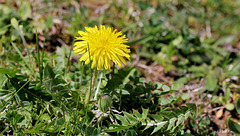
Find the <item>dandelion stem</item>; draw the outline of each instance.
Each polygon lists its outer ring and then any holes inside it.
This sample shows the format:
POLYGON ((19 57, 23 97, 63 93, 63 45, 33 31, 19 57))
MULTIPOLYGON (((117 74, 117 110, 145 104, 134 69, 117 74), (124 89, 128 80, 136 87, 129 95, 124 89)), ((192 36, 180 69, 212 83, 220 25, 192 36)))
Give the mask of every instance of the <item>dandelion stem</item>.
POLYGON ((100 87, 101 81, 101 80, 103 73, 101 73, 97 87, 94 98, 94 100, 97 100, 97 95, 100 87))
POLYGON ((95 86, 95 83, 98 75, 98 71, 99 70, 95 69, 93 78, 92 85, 91 90, 92 88, 91 93, 92 94, 94 86, 95 86))
POLYGON ((99 70, 95 69, 93 77, 91 81, 91 86, 88 92, 87 93, 86 99, 86 103, 87 105, 92 95, 93 90, 95 85, 96 79, 97 79, 98 71, 99 70))
POLYGON ((115 63, 113 63, 113 69, 112 67, 113 71, 113 76, 115 73, 115 63))

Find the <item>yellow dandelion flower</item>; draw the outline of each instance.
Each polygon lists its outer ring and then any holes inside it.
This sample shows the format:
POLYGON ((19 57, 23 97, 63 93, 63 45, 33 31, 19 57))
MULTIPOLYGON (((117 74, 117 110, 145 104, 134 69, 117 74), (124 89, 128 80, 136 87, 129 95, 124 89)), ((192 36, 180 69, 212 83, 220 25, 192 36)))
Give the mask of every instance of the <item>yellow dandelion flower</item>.
POLYGON ((80 61, 85 61, 85 65, 89 63, 91 58, 92 63, 91 68, 93 69, 97 64, 97 70, 101 70, 104 65, 104 69, 110 70, 110 64, 112 60, 114 63, 119 65, 119 67, 122 67, 122 61, 126 66, 126 62, 124 58, 125 56, 129 61, 130 59, 130 49, 127 48, 130 47, 124 44, 129 40, 120 32, 117 32, 117 29, 113 30, 112 28, 101 25, 100 26, 100 27, 95 26, 94 28, 89 27, 85 27, 86 32, 82 31, 78 31, 78 32, 80 36, 76 37, 73 50, 74 50, 74 53, 81 54, 83 54, 80 59, 80 61), (88 48, 90 52, 90 58, 89 55, 88 48))

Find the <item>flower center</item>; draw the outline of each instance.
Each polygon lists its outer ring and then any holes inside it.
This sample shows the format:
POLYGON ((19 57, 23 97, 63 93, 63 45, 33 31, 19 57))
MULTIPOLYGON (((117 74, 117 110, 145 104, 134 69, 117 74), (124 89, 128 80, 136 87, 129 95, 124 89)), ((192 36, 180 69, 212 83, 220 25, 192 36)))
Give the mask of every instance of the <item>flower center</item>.
POLYGON ((102 39, 101 42, 102 43, 101 46, 104 47, 111 45, 110 44, 110 43, 108 39, 102 39))

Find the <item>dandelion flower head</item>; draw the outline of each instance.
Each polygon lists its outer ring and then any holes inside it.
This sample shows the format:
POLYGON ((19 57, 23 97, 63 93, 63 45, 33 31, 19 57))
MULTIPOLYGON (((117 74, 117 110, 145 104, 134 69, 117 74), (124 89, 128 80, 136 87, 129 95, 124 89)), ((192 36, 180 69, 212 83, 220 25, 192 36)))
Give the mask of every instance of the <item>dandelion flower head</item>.
POLYGON ((78 31, 79 37, 76 37, 73 50, 74 50, 74 53, 81 54, 83 54, 80 59, 80 61, 85 61, 85 64, 88 64, 91 59, 92 63, 91 68, 93 69, 97 64, 97 70, 101 70, 104 65, 104 69, 110 70, 112 60, 114 63, 119 65, 119 67, 122 67, 122 61, 126 66, 126 62, 124 58, 126 58, 130 61, 130 49, 127 48, 130 47, 124 44, 129 40, 120 32, 117 32, 117 29, 113 30, 111 27, 107 27, 103 25, 99 25, 101 26, 99 27, 96 26, 92 28, 90 27, 85 27, 86 32, 82 31, 78 31), (90 53, 90 58, 89 56, 90 53))

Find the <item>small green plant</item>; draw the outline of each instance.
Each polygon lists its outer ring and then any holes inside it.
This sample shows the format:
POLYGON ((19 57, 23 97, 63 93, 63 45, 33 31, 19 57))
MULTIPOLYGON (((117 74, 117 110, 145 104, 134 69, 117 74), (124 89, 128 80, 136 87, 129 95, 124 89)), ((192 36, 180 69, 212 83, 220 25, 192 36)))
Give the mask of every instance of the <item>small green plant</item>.
MULTIPOLYGON (((240 125, 237 123, 231 120, 231 117, 228 117, 227 123, 228 127, 230 130, 232 132, 236 135, 240 135, 240 125)), ((240 113, 240 98, 238 98, 236 105, 236 109, 239 115, 240 113)))
POLYGON ((213 136, 215 135, 215 132, 212 130, 210 130, 211 121, 209 116, 207 115, 203 117, 198 117, 195 115, 193 116, 191 116, 191 120, 190 121, 185 127, 187 128, 187 132, 183 132, 187 135, 191 135, 202 136, 202 135, 213 136))

